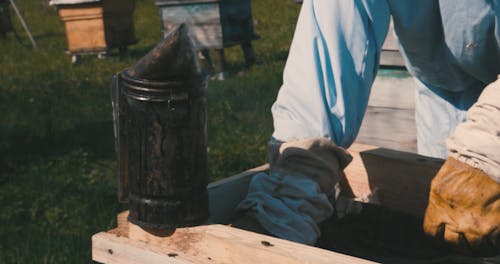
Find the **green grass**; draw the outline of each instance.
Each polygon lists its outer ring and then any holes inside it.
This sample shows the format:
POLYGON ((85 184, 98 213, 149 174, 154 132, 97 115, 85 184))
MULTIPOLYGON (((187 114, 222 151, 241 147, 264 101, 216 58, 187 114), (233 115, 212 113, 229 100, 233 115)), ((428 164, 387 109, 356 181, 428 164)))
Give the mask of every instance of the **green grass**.
MULTIPOLYGON (((128 55, 120 57, 115 50, 104 60, 99 60, 94 56, 84 56, 79 64, 71 65, 69 56, 65 54, 66 42, 64 27, 54 8, 47 6, 45 0, 16 1, 39 46, 39 50, 33 50, 17 18, 12 14, 13 22, 23 41, 22 45, 10 33, 6 39, 0 39, 0 179, 0 263, 88 263, 90 259, 90 237, 94 233, 114 227, 116 214, 127 206, 118 203, 116 196, 116 163, 113 142, 109 88, 110 75, 131 65, 151 49, 161 38, 159 15, 153 0, 138 0, 135 15, 136 34, 140 42, 130 47, 128 55)), ((281 73, 285 62, 299 7, 288 0, 253 0, 255 30, 262 38, 254 42, 258 63, 250 69, 245 69, 240 47, 225 49, 230 78, 224 82, 213 81, 209 83, 208 100, 208 148, 210 180, 214 180, 229 176, 265 162, 267 141, 272 131, 270 107, 281 84, 281 73)))

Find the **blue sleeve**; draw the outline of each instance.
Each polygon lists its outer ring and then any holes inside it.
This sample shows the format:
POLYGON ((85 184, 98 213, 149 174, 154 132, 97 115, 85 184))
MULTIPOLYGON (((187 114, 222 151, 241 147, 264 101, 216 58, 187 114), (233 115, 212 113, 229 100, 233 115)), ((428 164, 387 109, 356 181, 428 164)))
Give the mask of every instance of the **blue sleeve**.
POLYGON ((283 83, 272 109, 274 128, 273 138, 284 141, 316 137, 327 137, 340 146, 347 147, 355 140, 365 112, 372 84, 377 72, 381 47, 386 36, 390 18, 390 12, 386 1, 376 0, 305 0, 300 13, 283 76, 283 83))

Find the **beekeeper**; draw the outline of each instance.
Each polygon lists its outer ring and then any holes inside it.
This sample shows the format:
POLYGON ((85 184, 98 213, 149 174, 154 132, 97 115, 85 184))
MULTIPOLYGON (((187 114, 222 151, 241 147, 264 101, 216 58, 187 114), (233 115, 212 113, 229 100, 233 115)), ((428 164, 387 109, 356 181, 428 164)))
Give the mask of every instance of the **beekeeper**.
POLYGON ((424 223, 426 233, 468 252, 500 251, 500 81, 496 81, 500 68, 500 1, 474 0, 304 0, 283 76, 283 84, 272 108, 274 131, 269 147, 271 168, 269 174, 258 174, 252 181, 247 198, 240 204, 239 209, 248 212, 269 234, 307 244, 314 244, 320 234, 317 224, 333 214, 331 199, 333 188, 340 178, 340 172, 351 159, 345 149, 351 145, 357 136, 365 111, 372 84, 377 73, 381 48, 387 33, 391 14, 407 68, 416 82, 416 113, 418 153, 433 157, 448 158, 433 181, 424 223))

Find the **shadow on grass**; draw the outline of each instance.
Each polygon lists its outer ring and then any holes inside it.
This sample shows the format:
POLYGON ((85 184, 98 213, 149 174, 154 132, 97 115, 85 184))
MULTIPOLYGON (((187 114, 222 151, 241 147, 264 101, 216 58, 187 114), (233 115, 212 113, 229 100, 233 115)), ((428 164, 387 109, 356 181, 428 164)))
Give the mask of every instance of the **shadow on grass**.
POLYGON ((100 122, 81 124, 73 129, 67 130, 57 134, 49 135, 42 137, 33 137, 26 133, 18 133, 9 139, 9 145, 0 150, 0 155, 5 157, 0 163, 9 161, 15 163, 20 161, 27 162, 39 160, 45 157, 63 154, 76 149, 81 149, 91 152, 96 158, 109 159, 113 159, 115 154, 113 129, 111 121, 100 121, 100 122))
POLYGON ((286 61, 288 57, 289 51, 290 50, 280 50, 271 54, 271 58, 269 58, 273 61, 286 61))
POLYGON ((129 46, 126 53, 124 54, 119 54, 118 49, 113 49, 111 53, 110 54, 118 56, 127 57, 136 60, 138 60, 144 56, 156 46, 156 44, 152 44, 154 45, 141 46, 137 45, 133 45, 129 46))

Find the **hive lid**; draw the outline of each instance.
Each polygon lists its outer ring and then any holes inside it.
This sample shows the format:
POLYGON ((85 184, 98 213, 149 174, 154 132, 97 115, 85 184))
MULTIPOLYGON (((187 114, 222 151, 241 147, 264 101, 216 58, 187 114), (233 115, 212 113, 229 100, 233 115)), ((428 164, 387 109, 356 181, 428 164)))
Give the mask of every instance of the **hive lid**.
POLYGON ((217 3, 221 1, 219 0, 157 0, 155 3, 155 5, 159 6, 170 5, 187 5, 196 4, 213 3, 217 3))
POLYGON ((100 2, 103 0, 52 0, 48 3, 51 5, 64 5, 79 4, 92 3, 96 2, 100 2))

